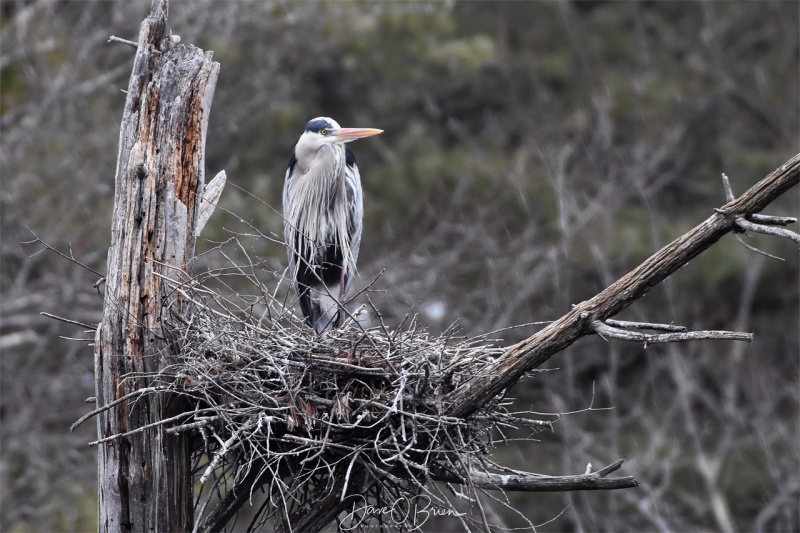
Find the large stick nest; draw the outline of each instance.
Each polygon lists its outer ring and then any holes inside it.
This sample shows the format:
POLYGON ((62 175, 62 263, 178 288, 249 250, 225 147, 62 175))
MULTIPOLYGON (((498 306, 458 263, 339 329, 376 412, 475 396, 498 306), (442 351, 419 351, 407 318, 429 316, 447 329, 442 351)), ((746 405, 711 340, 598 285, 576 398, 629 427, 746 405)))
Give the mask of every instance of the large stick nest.
MULTIPOLYGON (((168 364, 141 394, 169 395, 171 401, 185 401, 186 415, 164 422, 167 433, 191 432, 196 481, 200 484, 196 513, 198 522, 262 488, 268 494, 252 519, 254 528, 276 521, 288 528, 326 496, 346 494, 352 500, 351 513, 339 521, 340 529, 368 528, 376 521, 402 530, 413 529, 420 518, 410 509, 423 498, 425 508, 457 515, 453 500, 474 500, 476 488, 467 486, 464 492, 449 484, 429 483, 436 480, 468 480, 470 472, 500 468, 486 457, 504 429, 526 423, 498 397, 465 419, 446 416, 442 398, 503 351, 486 338, 455 338, 453 327, 440 335, 429 335, 412 316, 393 332, 383 325, 365 328, 353 316, 340 328, 317 335, 265 287, 257 283, 257 296, 245 297, 228 289, 226 298, 207 285, 220 280, 212 274, 202 282, 179 283, 163 279, 172 286, 174 299, 161 324, 172 349, 168 364), (367 512, 389 506, 392 513, 367 512)), ((458 512, 465 526, 472 519, 458 512)), ((533 427, 550 423, 528 420, 533 427)))

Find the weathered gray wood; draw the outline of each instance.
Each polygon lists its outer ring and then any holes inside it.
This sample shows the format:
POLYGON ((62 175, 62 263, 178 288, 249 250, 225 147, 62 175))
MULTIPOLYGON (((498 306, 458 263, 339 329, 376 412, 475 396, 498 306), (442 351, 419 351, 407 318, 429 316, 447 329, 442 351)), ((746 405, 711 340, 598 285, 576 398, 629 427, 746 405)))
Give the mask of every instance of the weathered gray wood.
MULTIPOLYGON (((611 490, 637 487, 640 483, 634 478, 629 476, 618 478, 607 478, 608 474, 617 471, 625 461, 619 460, 595 472, 588 470, 585 474, 558 476, 544 476, 539 474, 527 473, 501 474, 474 471, 470 473, 471 483, 477 487, 487 490, 517 491, 526 492, 561 492, 604 489, 611 490)), ((444 474, 434 479, 438 481, 462 484, 468 484, 466 480, 454 475, 444 474)))
POLYGON ((797 154, 738 198, 728 202, 721 210, 693 229, 662 248, 632 271, 589 300, 580 303, 562 317, 527 339, 511 347, 493 363, 484 368, 471 379, 446 397, 447 414, 451 416, 465 416, 473 412, 519 380, 526 372, 541 365, 552 356, 570 345, 583 336, 594 333, 593 323, 613 316, 644 295, 651 289, 712 245, 737 226, 737 218, 757 213, 800 181, 800 154, 797 154))
MULTIPOLYGON (((194 255, 195 222, 204 180, 204 154, 205 136, 219 65, 211 60, 211 54, 190 46, 174 45, 167 26, 167 0, 153 0, 150 16, 143 21, 122 120, 116 173, 111 246, 109 250, 103 317, 96 336, 95 359, 97 405, 106 405, 130 392, 150 385, 150 380, 137 374, 155 372, 170 361, 169 345, 161 334, 160 317, 169 297, 158 274, 179 279, 194 255)), ((99 531, 190 531, 193 521, 191 476, 187 435, 166 435, 162 429, 152 429, 98 446, 99 531)), ((124 401, 98 416, 98 439, 123 433, 181 412, 181 406, 160 397, 149 396, 130 405, 124 401)))
POLYGON ((202 201, 199 208, 195 230, 195 235, 199 236, 213 213, 215 209, 224 187, 227 181, 227 177, 225 171, 221 171, 205 186, 202 201))

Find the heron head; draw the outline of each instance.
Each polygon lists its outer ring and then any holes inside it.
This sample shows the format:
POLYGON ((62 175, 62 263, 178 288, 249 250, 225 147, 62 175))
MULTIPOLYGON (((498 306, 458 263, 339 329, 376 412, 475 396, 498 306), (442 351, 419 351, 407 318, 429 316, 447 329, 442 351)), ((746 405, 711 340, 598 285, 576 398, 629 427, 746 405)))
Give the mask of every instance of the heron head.
POLYGON ((358 139, 376 135, 382 133, 383 130, 371 128, 343 128, 334 120, 328 117, 317 117, 308 122, 298 144, 313 150, 320 148, 324 145, 333 143, 342 144, 358 139))

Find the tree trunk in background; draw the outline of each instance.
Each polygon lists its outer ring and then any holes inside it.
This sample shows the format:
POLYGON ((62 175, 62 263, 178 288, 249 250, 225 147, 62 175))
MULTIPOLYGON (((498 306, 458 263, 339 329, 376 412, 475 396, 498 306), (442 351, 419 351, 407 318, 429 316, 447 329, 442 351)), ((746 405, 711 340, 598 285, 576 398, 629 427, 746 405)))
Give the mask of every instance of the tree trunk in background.
MULTIPOLYGON (((97 406, 102 406, 136 390, 155 385, 153 379, 141 375, 154 373, 168 364, 171 356, 168 342, 162 335, 159 318, 168 304, 180 307, 182 302, 167 294, 161 277, 180 278, 193 256, 195 241, 195 220, 204 182, 204 152, 206 128, 219 66, 208 54, 192 46, 174 45, 167 24, 167 0, 153 0, 150 16, 143 21, 122 120, 116 176, 111 245, 109 252, 103 316, 96 338, 95 357, 97 406)), ((98 465, 99 531, 187 531, 193 527, 191 470, 187 435, 167 435, 159 426, 99 445, 98 465)), ((122 402, 98 416, 98 435, 100 439, 140 428, 179 414, 184 407, 156 396, 148 396, 135 402, 122 402)))

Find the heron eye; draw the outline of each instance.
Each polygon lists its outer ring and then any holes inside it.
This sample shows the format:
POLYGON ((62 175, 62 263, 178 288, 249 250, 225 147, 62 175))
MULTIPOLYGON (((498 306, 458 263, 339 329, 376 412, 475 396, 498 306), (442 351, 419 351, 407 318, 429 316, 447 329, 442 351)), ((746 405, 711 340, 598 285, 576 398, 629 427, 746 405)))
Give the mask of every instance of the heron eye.
POLYGON ((327 129, 321 129, 320 132, 321 135, 326 136, 328 133, 327 129))

